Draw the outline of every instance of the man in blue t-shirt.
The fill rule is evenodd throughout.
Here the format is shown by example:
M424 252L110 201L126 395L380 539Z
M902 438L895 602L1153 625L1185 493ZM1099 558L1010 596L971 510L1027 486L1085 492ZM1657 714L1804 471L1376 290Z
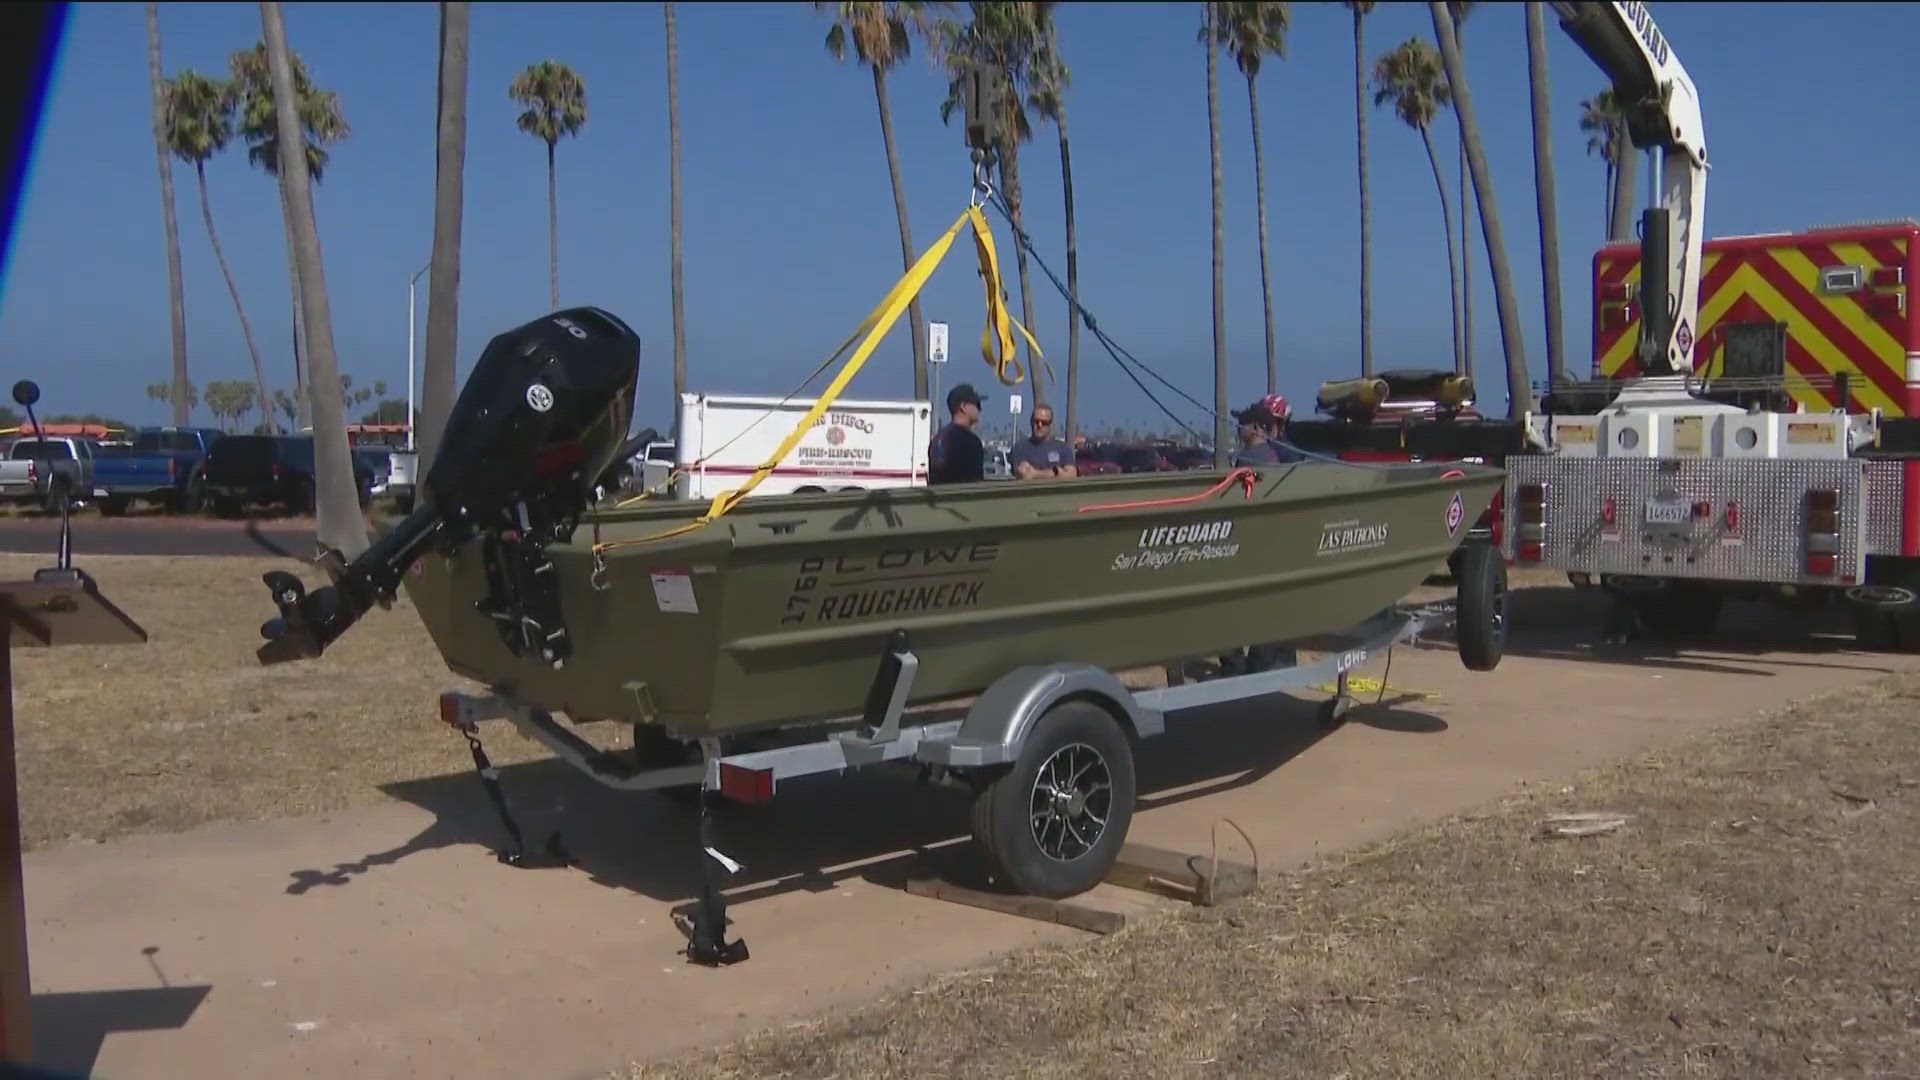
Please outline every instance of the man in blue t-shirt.
M1030 421L1032 435L1015 443L1007 455L1014 477L1021 479L1077 476L1074 452L1053 432L1054 415L1051 405L1040 404L1035 407Z
M980 421L982 400L970 384L962 383L955 387L946 395L951 421L935 433L929 445L929 466L928 481L930 485L979 482L985 479L985 457L983 443L974 429Z

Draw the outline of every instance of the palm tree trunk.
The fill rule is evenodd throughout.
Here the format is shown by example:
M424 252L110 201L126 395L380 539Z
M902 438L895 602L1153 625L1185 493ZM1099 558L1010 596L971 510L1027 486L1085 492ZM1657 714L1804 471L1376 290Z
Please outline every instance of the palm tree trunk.
M187 361L183 279L170 151L167 135L166 87L161 64L161 48L157 1L146 4L153 126L162 196L169 279L172 359L172 418L175 426L186 426L189 421L189 385Z
M1213 3L1204 6L1207 98L1211 165L1212 255L1212 300L1215 400L1215 435L1214 460L1216 469L1224 472L1230 461L1232 431L1229 427L1226 372L1224 288L1223 179L1221 160L1215 43L1213 23L1216 16Z
M210 244L233 300L254 371L258 405L269 433L277 433L277 425L273 420L261 355L254 337L242 300L219 239L211 209L203 162L195 163L203 218L209 234Z
M1560 261L1557 232L1557 200L1552 158L1549 85L1543 4L1538 0L1528 0L1525 6L1530 75L1537 206L1548 357L1548 376L1550 385L1558 382L1565 370Z
M900 169L893 129L885 73L878 67L872 67L872 74L900 234L904 269L911 269L915 259L903 181ZM909 302L909 333L912 348L914 396L916 400L925 398L928 393L929 369L921 298L916 294ZM941 414L936 404L935 415Z
M1069 340L1067 390L1065 417L1065 438L1069 447L1073 446L1077 430L1077 394L1079 363L1079 335L1081 320L1078 308L1076 223L1067 120L1063 103L1056 118L1059 141L1063 182L1067 277L1069 300Z
M1356 8L1354 13L1356 111L1358 122L1358 164L1361 218L1361 319L1362 375L1371 378L1375 370L1371 333L1371 255L1370 196L1368 182L1368 112L1366 106L1366 79L1364 41L1364 12ZM1451 258L1451 239L1449 239L1449 253Z
M456 395L457 331L464 201L464 168L467 127L470 3L457 0L440 4L440 50L437 95L435 199L420 412L416 419L417 480L424 479L433 462Z
M1018 148L1009 141L1000 148L1000 166L1013 228L1016 233L1015 253L1022 298L1022 317L1028 331L1038 336L1035 325L1028 258L1024 246L1018 243L1018 238L1025 235L1023 220L1023 197L1019 179ZM1037 358L1035 369L1030 373L1035 408L1046 401L1044 359Z
M560 307L558 279L557 216L557 186L554 143L548 142L548 149L550 244L550 271L552 307L557 311Z
M1463 142L1459 149L1459 174L1461 209L1460 243L1461 292L1460 301L1463 368L1459 372L1472 379L1474 364L1471 304L1472 286L1471 277L1470 236L1475 207L1469 184L1469 165L1467 149ZM1449 10L1450 21L1455 33L1457 45L1464 57L1463 33L1464 29L1464 17L1455 17Z
M1632 242L1635 238L1635 191L1638 166L1638 151L1634 149L1623 132L1620 136L1620 160L1616 163L1610 239L1615 242Z
M1494 277L1496 303L1509 386L1509 419L1517 419L1534 407L1526 360L1524 340L1519 327L1514 286L1506 254L1496 198L1492 188L1485 153L1467 85L1466 72L1443 0L1428 0L1454 99L1453 103L1463 143L1467 147L1476 200L1479 206L1490 267Z
M1459 373L1464 367L1464 341L1461 331L1459 296L1460 286L1451 209L1446 176L1439 163L1430 127L1423 125L1418 128L1433 170L1441 205L1448 261L1454 356L1454 370Z
M306 366L310 352L303 308L300 274L293 223L293 208L285 193L284 185L275 184L281 188L280 195L283 225L290 270L290 301L292 313L294 364L294 382L292 394L295 405L294 423L296 431L311 427L309 382Z
M280 183L293 207L294 254L300 268L302 304L308 315L310 383L320 391L311 394L314 417L314 466L317 539L350 560L367 546L367 524L359 509L357 490L345 426L342 386L338 371L319 238L313 224L312 197L296 105L288 45L279 4L273 0L260 2L264 39L274 91L280 147Z
M1603 232L1611 241L1613 210L1616 188L1616 170L1613 162L1609 158L1604 160L1605 170L1605 184L1603 194Z
M1461 209L1460 248L1461 288L1460 298L1462 350L1457 372L1471 378L1473 373L1472 345L1470 231L1473 214L1472 192L1469 186L1471 179L1467 150L1463 142L1459 149L1459 174Z
M1267 393L1277 392L1277 372L1268 249L1268 233L1265 200L1263 142L1261 135L1256 79L1248 74L1247 81L1256 175L1256 202L1265 330Z
M670 150L670 280L673 332L673 393L671 431L676 444L679 438L680 402L687 389L685 321L683 274L681 160L682 153L678 85L676 12L672 1L663 4L666 36ZM916 396L925 396L922 389Z

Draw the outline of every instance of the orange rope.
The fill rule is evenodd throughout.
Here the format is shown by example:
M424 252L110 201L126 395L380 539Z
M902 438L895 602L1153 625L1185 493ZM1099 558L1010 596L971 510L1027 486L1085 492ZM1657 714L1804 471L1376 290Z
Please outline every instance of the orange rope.
M1237 480L1242 483L1247 498L1251 498L1257 473L1251 468L1241 467L1235 469L1213 486L1202 492L1192 495L1162 499L1105 504L1092 504L1079 507L1075 512L1082 513L1107 510L1130 509L1178 505L1196 502L1222 492Z

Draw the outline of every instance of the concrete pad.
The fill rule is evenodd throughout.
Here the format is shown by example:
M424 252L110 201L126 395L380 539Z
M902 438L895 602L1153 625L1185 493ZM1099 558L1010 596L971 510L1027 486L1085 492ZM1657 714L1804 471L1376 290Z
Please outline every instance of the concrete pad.
M391 803L362 811L43 850L25 860L39 1047L45 1063L119 1078L325 1074L361 1077L590 1077L638 1059L721 1042L1036 943L1087 938L1083 932L905 894L901 889L914 849L945 849L965 834L964 798L889 776L824 777L789 785L769 807L730 810L717 819L718 846L746 866L731 884L732 914L754 957L722 971L688 966L671 912L697 894L692 813L654 796L618 796L549 761L501 770L531 842L560 826L581 867L524 871L494 861L501 828L471 773L402 784ZM1397 649L1388 682L1438 696L1394 705L1360 705L1336 732L1317 730L1312 697L1275 697L1179 716L1141 758L1144 794L1132 836L1145 843L1204 853L1216 819L1231 818L1252 836L1263 872L1655 745L1739 716L1920 662L1920 658L1851 653L1844 640L1809 641L1794 620L1732 606L1725 639L1663 655L1589 656L1580 639L1593 621L1593 599L1559 593L1549 607L1516 593L1519 642L1495 674L1468 673L1449 649ZM1145 912L1173 903L1103 885L1091 902ZM1220 828L1223 856L1246 859L1239 834Z

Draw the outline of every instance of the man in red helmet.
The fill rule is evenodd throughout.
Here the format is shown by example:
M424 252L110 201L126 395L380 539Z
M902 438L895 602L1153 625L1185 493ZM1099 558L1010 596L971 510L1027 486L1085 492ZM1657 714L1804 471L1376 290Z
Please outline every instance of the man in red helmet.
M1268 394L1250 406L1230 414L1238 424L1242 445L1234 454L1232 462L1236 467L1295 463L1308 460L1304 454L1284 439L1284 428L1291 414L1290 404L1280 394Z

